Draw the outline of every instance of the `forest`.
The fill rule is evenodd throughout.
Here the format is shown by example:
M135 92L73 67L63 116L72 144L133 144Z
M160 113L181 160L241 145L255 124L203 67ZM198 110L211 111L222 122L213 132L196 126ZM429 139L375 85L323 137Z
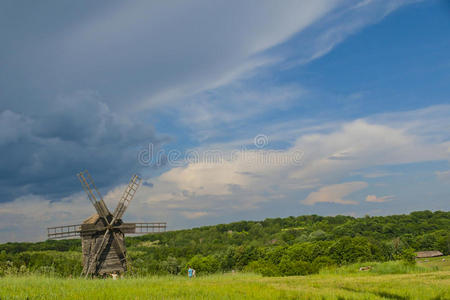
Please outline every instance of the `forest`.
M341 215L331 216L310 215L282 218L271 218L260 221L245 221L131 237L126 237L127 253L130 263L128 275L143 276L147 275L184 274L188 266L195 268L198 275L237 271L258 273L264 276L284 276L313 274L324 268L330 268L360 262L379 262L398 260L414 264L414 251L439 250L445 255L450 255L450 212L438 211L417 211L409 214L386 216L367 216L359 218ZM79 276L81 272L81 244L79 239L51 240L33 243L10 243L0 244L0 276L23 274L37 274L61 276Z

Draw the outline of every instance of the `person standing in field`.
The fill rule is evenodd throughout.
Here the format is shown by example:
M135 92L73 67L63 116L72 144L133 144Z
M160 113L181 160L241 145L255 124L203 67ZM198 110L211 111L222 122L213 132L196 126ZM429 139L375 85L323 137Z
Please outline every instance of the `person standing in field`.
M193 269L193 276L195 279L196 275L196 271L197 270Z
M113 272L110 274L113 280L117 280L118 274L115 272Z
M194 270L193 272L193 270L189 265L188 270L188 277L189 279L192 278Z

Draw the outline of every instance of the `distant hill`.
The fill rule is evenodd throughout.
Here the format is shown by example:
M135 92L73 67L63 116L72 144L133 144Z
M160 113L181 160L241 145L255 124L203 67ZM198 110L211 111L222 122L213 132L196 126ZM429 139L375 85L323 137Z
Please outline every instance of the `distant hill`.
M204 273L235 270L246 270L258 272L268 275L284 275L307 274L316 272L323 266L340 265L361 261L382 261L398 259L412 251L438 250L445 255L450 254L450 212L436 211L417 211L409 214L399 215L356 218L342 215L327 217L315 215L281 218L272 218L261 221L245 221L132 237L127 237L126 242L129 256L132 262L132 272L139 274L178 274L189 264ZM0 244L0 268L21 268L30 272L54 272L62 275L79 274L81 263L81 244L79 239L31 243L12 243Z

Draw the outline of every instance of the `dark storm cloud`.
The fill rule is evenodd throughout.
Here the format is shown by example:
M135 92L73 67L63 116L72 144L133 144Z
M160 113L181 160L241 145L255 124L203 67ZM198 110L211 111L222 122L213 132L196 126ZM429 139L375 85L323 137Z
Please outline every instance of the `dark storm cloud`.
M113 184L123 178L128 178L133 169L140 169L136 157L141 146L160 143L150 125L159 109L170 111L189 96L232 82L245 73L278 60L277 56L267 56L267 50L286 41L294 35L315 23L339 5L340 1L330 0L302 1L284 1L281 6L272 1L218 1L214 3L204 0L182 1L73 1L69 0L24 2L0 1L0 201L7 201L25 194L62 195L81 190L74 174L84 168L88 168L100 185ZM182 111L176 118L182 118L186 111ZM165 123L171 123L173 117L166 118ZM87 90L93 93L78 93Z
M0 112L0 201L7 201L26 194L35 194L46 195L50 197L63 196L80 189L80 185L74 174L86 168L91 172L98 186L109 186L129 177L132 172L139 171L140 166L137 161L137 154L139 147L148 143L158 144L162 141L157 138L151 126L121 116L110 111L107 105L89 93L80 93L74 96L61 99L45 114L29 115L8 110Z
M210 1L201 0L187 1L45 1L23 3L9 0L0 2L0 181L0 203L28 194L45 195L53 199L81 189L74 173L88 167L99 186L112 185L141 167L136 159L140 146L160 143L152 129L149 109L172 100L231 81L243 72L266 63L266 59L254 57L264 50L287 39L325 14L335 6L324 0L307 3L288 1L283 5L260 1L238 2L220 1L212 5Z

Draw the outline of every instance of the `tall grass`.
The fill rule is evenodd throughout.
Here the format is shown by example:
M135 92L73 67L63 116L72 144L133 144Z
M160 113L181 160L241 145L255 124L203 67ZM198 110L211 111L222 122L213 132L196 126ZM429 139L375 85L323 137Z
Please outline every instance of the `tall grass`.
M378 274L405 274L420 273L438 271L438 267L436 266L429 268L417 265L409 265L402 262L392 261L387 262L375 264L370 272Z
M340 267L329 268L325 268L320 270L320 274L357 274L355 273L364 274L405 274L422 273L438 271L439 267L438 266L426 267L419 265L408 265L403 262L399 261L389 261L387 262L371 262L357 263ZM360 267L370 267L370 269L366 271L360 271Z
M366 299L450 299L450 271L431 272L408 274L393 274L383 275L372 273L331 274L319 274L307 276L285 277L263 277L252 274L229 274L198 277L190 280L184 277L178 276L145 277L139 278L126 278L118 280L87 280L80 278L67 279L36 276L14 277L6 277L0 278L0 299L56 299L60 300L69 299L240 299Z

